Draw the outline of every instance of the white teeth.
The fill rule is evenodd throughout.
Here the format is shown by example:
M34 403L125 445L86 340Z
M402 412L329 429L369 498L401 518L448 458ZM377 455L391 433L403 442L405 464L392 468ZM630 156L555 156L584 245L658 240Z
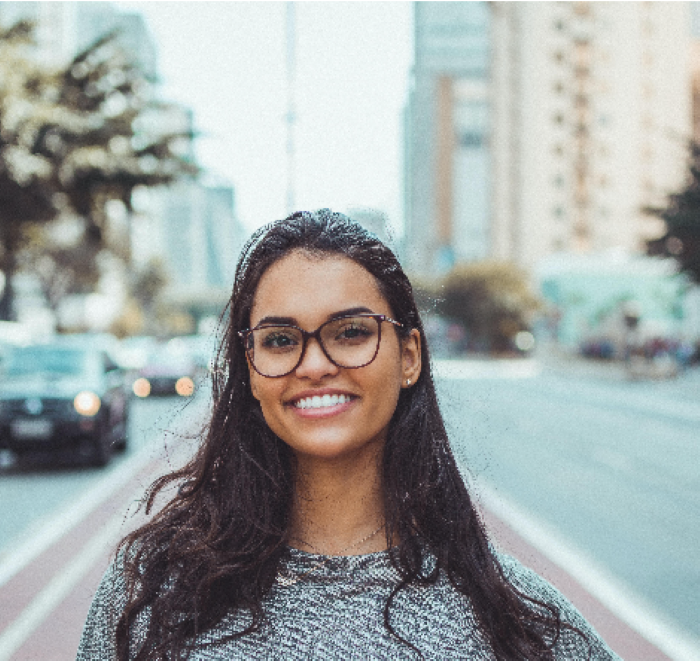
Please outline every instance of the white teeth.
M327 395L308 397L295 402L294 406L301 409L314 408L319 408L335 406L339 404L343 404L350 400L350 397L342 394L340 395Z

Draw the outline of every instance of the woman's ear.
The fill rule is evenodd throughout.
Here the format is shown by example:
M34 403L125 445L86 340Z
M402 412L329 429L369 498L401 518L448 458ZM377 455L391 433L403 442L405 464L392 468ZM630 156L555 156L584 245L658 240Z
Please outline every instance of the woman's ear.
M403 340L402 355L402 362L403 376L402 387L411 387L417 380L421 372L421 338L419 329L412 329L408 337Z

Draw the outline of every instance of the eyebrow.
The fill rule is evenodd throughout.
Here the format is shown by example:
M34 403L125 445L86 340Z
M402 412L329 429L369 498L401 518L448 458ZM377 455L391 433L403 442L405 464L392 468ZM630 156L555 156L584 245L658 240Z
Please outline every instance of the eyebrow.
M264 325L297 325L298 321L293 317L266 316L259 321L256 325L256 327ZM331 313L326 320L328 321L342 317L360 314L375 314L372 310L364 306L360 306Z

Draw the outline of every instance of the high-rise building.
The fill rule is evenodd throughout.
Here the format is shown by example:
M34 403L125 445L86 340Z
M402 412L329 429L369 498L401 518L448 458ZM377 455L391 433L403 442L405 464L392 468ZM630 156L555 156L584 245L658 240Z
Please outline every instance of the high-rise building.
M411 273L429 276L444 273L456 261L469 261L485 257L488 251L489 183L488 119L489 11L486 2L418 2L414 4L415 56L410 95L405 114L405 215L406 221L404 262Z
M243 244L245 232L236 216L234 190L227 182L201 178L187 177L170 185L141 192L136 202L137 217L132 225L132 239L134 259L141 264L155 257L161 260L167 272L170 299L186 301L204 297L215 290L222 288L228 291L232 283L239 252ZM194 134L193 113L187 108L173 104L164 112L144 116L143 125L138 128L146 133L157 132L187 135ZM195 162L191 141L183 139L181 156Z
M666 194L684 183L687 142L692 135L690 2L503 2L492 3L491 126L492 189L490 251L494 257L516 261L526 267L534 267L544 256L559 252L595 252L610 248L642 250L647 239L660 235L660 220L644 213L644 207L663 203Z
M22 19L33 20L36 25L37 53L42 60L50 64L61 65L101 37L113 31L117 31L119 42L133 60L149 78L154 79L157 71L156 47L148 31L145 20L140 14L120 11L111 2L87 1L83 2L67 1L56 2L42 1L18 1L10 0L0 2L0 24L8 26Z
M188 296L205 295L207 290L222 288L228 291L233 281L235 267L242 244L243 231L235 220L233 187L223 184L207 185L194 180L183 180L164 189L151 191L144 228L134 227L134 242L139 261L143 262L152 257L160 257L167 272L170 288Z

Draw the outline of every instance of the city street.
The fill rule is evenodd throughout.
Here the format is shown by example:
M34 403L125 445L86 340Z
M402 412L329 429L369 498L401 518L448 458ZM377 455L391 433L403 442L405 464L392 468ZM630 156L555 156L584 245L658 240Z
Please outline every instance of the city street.
M700 449L697 430L700 423L700 399L687 396L700 384L686 376L687 383L624 381L612 372L607 379L594 375L572 377L561 371L548 370L533 362L530 366L514 363L510 371L490 372L487 363L481 371L472 363L451 363L436 371L449 378L440 380L443 406L457 455L487 508L495 495L520 508L513 517L514 524L530 514L554 530L570 546L631 590L631 602L638 608L643 602L653 608L656 623L663 618L674 624L666 633L677 640L688 638L690 651L699 659L700 614L700 519Z
M170 466L179 465L188 454L207 405L207 398L202 395L191 400L176 398L156 398L132 401L129 448L103 469L55 468L28 465L0 470L0 600L0 660L62 661L74 658L84 620L94 592L117 541L140 521L136 507L147 486Z
M536 361L485 362L454 361L436 364L441 399L457 456L480 504L497 545L548 576L590 618L615 650L628 659L700 659L700 597L700 521L700 447L697 442L700 406L692 391L696 381L644 383L555 369ZM115 540L139 520L128 516L146 485L169 464L178 464L191 448L191 438L206 414L207 400L202 396L183 409L181 400L165 399L134 402L131 419L131 447L105 469L4 468L0 477L0 661L72 659L91 595L106 565Z

